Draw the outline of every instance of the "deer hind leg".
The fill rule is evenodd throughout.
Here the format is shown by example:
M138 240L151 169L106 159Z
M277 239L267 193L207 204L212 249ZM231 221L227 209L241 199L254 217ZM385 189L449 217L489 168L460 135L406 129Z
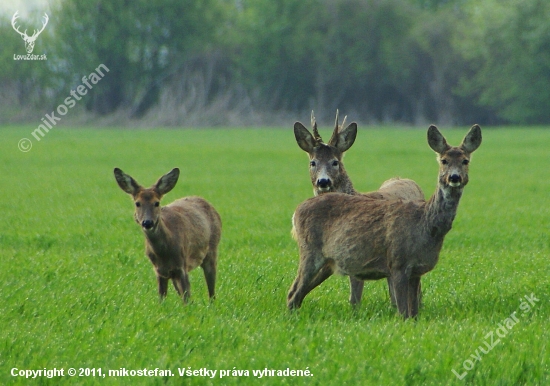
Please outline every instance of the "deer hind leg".
M215 297L215 287L217 267L217 250L210 250L201 264L207 285L209 297L212 301Z
M176 272L173 277L172 280L174 287L180 296L182 297L185 304L188 303L190 296L190 284L188 275L182 267L181 269Z
M159 296L161 301L165 298L167 294L168 284L168 278L163 277L158 274L157 275L158 288Z
M352 305L357 305L361 300L364 287L364 281L361 280L350 276L349 278L350 284L350 296L349 300Z
M287 305L289 309L300 308L303 300L308 293L325 280L332 275L334 271L333 266L330 261L326 261L321 267L317 268L315 266L315 259L303 259L300 264L297 277L291 287L287 297Z
M310 292L324 281L333 274L334 270L331 264L327 262L319 271L315 276L311 282L309 287L308 288L308 293Z

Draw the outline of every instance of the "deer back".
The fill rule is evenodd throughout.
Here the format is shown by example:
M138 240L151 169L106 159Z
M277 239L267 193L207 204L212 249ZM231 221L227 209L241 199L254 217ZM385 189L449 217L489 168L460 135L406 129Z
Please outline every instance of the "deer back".
M193 269L200 265L208 250L218 245L221 235L221 220L219 214L207 201L200 197L192 196L179 199L162 208L161 213L162 230L167 236L156 238L147 234L148 248L158 256L161 260L165 260L162 251L173 251L167 254L166 258L171 259L175 256L182 256L184 261L178 263L183 263L187 270Z
M320 196L307 200L298 207L293 217L294 233L300 248L300 254L322 261L329 259L334 260L335 272L370 280L389 276L391 264L398 264L398 261L391 261L402 256L410 257L410 265L415 265L418 259L422 257L425 246L421 241L426 240L421 223L426 201L381 200L362 195L333 194ZM408 251L404 255L401 251Z
M378 190L382 194L384 199L398 199L415 201L418 200L425 200L424 194L422 190L417 183L412 180L408 179L402 179L397 177L388 180L384 182Z

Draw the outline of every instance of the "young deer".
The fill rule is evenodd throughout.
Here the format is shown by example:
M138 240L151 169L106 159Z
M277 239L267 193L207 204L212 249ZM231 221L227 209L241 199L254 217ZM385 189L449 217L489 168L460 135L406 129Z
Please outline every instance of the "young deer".
M438 154L439 170L437 187L433 196L427 201L379 200L363 195L332 194L322 195L308 200L299 205L293 217L293 233L300 248L300 262L297 276L288 293L287 304L290 309L299 308L305 296L335 272L365 280L376 280L389 277L397 302L398 311L406 318L415 317L418 312L418 298L421 276L435 268L444 238L451 228L463 190L468 182L468 166L471 155L480 145L482 140L481 129L477 124L473 126L458 147L450 147L437 128L433 125L428 128L428 144Z
M221 235L221 219L215 208L205 200L199 197L187 197L179 199L166 206L161 207L160 202L163 196L174 188L179 176L179 169L175 168L160 178L155 185L149 188L144 188L131 177L118 168L114 168L114 175L118 184L122 190L132 196L135 206L135 220L141 227L145 236L146 252L154 267L158 283L158 289L161 300L166 297L169 278L171 279L176 290L186 304L190 296L190 284L188 276L188 272L200 265L204 272L210 299L214 299L217 262L217 250Z
M301 149L308 153L310 162L310 176L315 196L331 192L338 192L353 195L361 194L355 190L342 162L344 154L354 143L357 133L357 124L354 122L344 129L346 116L340 126L337 109L334 130L328 143L324 143L318 131L313 111L311 117L313 136L301 122L294 123L294 132L297 143ZM419 186L413 181L409 179L393 178L384 182L377 191L362 194L364 195L375 199L393 200L397 199L406 200L424 200L424 194ZM364 285L363 281L350 276L350 304L358 304L361 299ZM391 301L395 305L395 300L388 278L388 285Z

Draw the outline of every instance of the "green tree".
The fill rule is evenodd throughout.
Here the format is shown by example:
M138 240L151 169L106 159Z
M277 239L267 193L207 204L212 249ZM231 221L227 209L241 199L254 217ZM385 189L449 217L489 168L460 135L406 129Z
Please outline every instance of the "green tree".
M11 23L11 16L1 16L0 21L0 35L2 39L0 46L0 106L3 121L17 120L24 119L21 115L29 112L21 108L27 107L31 109L43 105L48 102L49 92L54 84L51 74L52 40L53 32L50 26L44 29L36 43L33 55L46 55L47 60L16 60L15 56L22 56L27 54L23 39L13 29ZM26 25L41 25L43 14L32 14L26 21L18 20L18 24L23 30L28 29L32 31L32 27L27 28Z
M316 65L318 61L324 26L323 19L323 11L316 0L276 0L272 1L254 0L243 0L238 13L232 59L237 79L247 87L262 95L263 102L271 109L304 109L313 92Z
M138 0L134 1L120 0L109 1L105 0L75 0L62 2L58 11L59 19L56 25L57 37L59 42L58 53L63 58L56 68L58 75L73 74L65 81L70 84L102 63L109 67L109 75L102 79L101 84L92 90L87 106L89 110L102 114L110 113L121 107L130 108L133 116L140 117L157 102L161 86L172 74L197 55L211 48L218 37L221 17L224 3L216 0Z
M550 46L550 3L543 0L487 0L481 3L471 0L466 8L467 16L461 30L456 43L462 54L471 64L473 70L472 75L463 74L461 80L461 94L475 96L477 103L491 109L501 118L507 121L517 123L543 123L550 122L550 110L548 106L550 102Z

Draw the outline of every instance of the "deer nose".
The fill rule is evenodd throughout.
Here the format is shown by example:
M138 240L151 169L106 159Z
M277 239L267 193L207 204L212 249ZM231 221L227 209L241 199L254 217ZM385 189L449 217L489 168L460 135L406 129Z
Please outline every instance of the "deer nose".
M320 188L324 189L331 186L331 182L330 179L326 178L322 178L317 180L317 184Z
M142 227L146 229L151 229L153 227L154 223L152 220L144 220L142 223Z
M449 181L452 183L460 183L461 181L461 179L460 175L456 174L452 174L449 178Z

